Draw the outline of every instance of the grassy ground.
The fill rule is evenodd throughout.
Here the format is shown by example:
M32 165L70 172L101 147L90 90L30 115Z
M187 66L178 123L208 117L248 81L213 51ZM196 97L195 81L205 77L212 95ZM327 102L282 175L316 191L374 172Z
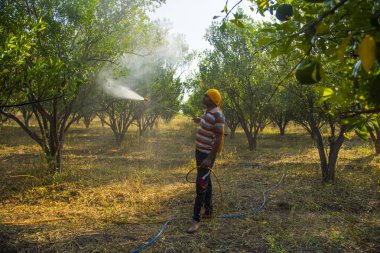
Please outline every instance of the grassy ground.
M191 220L194 197L194 185L185 182L185 174L194 167L193 125L179 118L168 125L161 124L159 128L141 137L132 129L121 149L114 148L112 132L96 123L88 129L75 125L67 136L64 154L64 172L59 175L47 175L40 150L18 127L10 125L1 126L0 134L0 252L128 252L138 248L152 238L158 231L162 223L173 215L177 217L159 239L144 252L380 252L380 157L374 155L373 147L354 138L346 142L341 153L337 170L337 182L332 185L322 185L317 152L310 137L300 128L291 127L285 136L279 136L276 129L267 129L260 135L257 151L248 151L243 132L238 132L235 140L227 138L224 153L217 161L216 168L224 192L224 206L221 206L217 185L214 178L214 202L220 213L237 213L252 210L262 203L262 191L276 184L284 172L288 174L282 185L269 195L269 201L262 212L242 219L224 220L216 219L202 223L200 231L192 236L185 232Z

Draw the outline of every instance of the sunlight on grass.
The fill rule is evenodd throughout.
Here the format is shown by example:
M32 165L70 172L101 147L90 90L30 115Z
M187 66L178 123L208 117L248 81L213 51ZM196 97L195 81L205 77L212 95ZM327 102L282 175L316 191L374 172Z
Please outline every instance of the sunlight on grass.
M260 135L257 150L249 152L242 130L238 129L235 140L226 136L224 153L216 160L215 170L222 184L224 197L223 207L215 178L213 179L215 208L221 213L237 213L252 210L262 202L262 192L277 183L283 173L288 174L282 186L270 194L270 199L263 211L251 217L230 221L213 220L203 224L198 234L190 236L184 232L191 219L195 185L185 182L185 174L195 166L194 157L194 124L188 119L178 117L169 124L161 122L157 128L140 137L135 127L131 130L121 148L114 147L112 132L95 121L88 130L81 125L75 125L66 138L64 155L64 170L62 174L49 175L42 159L41 150L13 126L6 126L0 144L1 185L0 234L9 233L8 241L20 248L49 252L105 251L126 252L143 244L157 232L161 223L176 214L177 219L150 249L157 252L174 251L186 248L185 252L233 251L238 248L240 252L264 251L271 252L318 251L370 251L376 248L380 222L378 210L380 206L378 195L380 191L380 158L374 155L373 147L354 138L344 144L337 167L337 183L333 185L322 185L318 154L310 137L298 127L290 126L285 136L280 136L276 128L267 127ZM189 176L194 180L195 172Z

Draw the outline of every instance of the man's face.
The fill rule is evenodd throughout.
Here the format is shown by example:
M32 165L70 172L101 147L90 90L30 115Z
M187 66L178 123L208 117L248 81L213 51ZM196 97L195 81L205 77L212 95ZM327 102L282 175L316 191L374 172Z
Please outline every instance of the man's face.
M203 97L203 104L208 107L213 105L213 103L209 96L205 93Z

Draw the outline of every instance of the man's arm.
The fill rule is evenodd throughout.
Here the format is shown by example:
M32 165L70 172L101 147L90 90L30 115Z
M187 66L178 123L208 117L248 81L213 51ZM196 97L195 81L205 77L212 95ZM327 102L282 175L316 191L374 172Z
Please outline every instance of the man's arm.
M211 168L212 164L212 160L214 160L215 159L220 145L221 145L222 139L222 133L218 133L220 132L216 133L215 134L215 140L211 151L209 155L206 159L204 159L201 165L201 167L207 168Z
M194 123L199 124L200 124L201 118L199 117L193 117L192 119Z

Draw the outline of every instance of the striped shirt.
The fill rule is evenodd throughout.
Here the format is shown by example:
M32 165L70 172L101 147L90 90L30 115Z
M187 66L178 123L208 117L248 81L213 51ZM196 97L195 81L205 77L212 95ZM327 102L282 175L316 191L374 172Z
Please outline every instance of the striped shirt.
M216 107L211 110L205 112L200 121L196 134L196 149L201 152L209 154L211 151L216 137L214 133L223 133L224 128L225 118L220 108Z

